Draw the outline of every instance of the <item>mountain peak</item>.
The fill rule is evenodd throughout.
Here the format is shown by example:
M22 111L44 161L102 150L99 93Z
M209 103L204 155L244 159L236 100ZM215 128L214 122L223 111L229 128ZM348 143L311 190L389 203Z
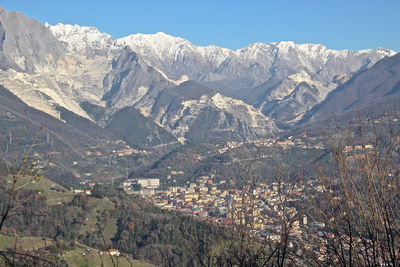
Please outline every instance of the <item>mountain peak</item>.
M1 59L0 68L6 69L11 68L18 71L25 71L31 73L35 72L35 64L45 64L54 61L64 54L64 48L48 29L37 20L33 18L29 18L22 13L15 11L9 12L4 9L0 9L0 55Z
M54 27L47 23L45 25L53 34L56 37L61 41L68 43L71 50L75 52L81 52L85 53L89 50L92 54L93 49L109 51L113 46L114 41L110 34L100 32L100 30L95 27L91 27L76 25L58 23Z
M128 45L132 47L132 48L137 47L141 47L146 46L154 51L160 50L173 49L180 45L194 46L187 40L179 37L175 37L167 34L163 32L158 32L154 34L147 34L139 33L130 35L117 39L116 42L119 45Z
M158 36L162 36L167 37L167 36L170 37L174 37L172 36L160 31L161 32L158 32L154 35ZM173 38L177 38L179 37L175 37Z
M52 29L52 31L57 32L57 31L62 32L62 31L67 32L78 32L87 31L92 32L101 33L96 27L90 26L81 26L77 24L72 25L70 24L57 23L56 25L52 26L48 23L46 21L45 26Z

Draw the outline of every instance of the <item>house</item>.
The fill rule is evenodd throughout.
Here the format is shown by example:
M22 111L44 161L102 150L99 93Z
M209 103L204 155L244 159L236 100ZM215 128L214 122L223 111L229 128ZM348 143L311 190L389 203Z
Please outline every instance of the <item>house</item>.
M84 193L84 190L79 189L75 189L74 188L73 193L77 194L81 194Z
M369 144L366 144L365 147L366 150L372 150L373 149L373 145Z
M110 255L113 256L119 256L120 254L119 250L115 249L108 249L110 250L106 250L105 253Z
M188 193L184 194L185 202L194 201L192 200L197 200L199 198L199 194L194 192L192 193Z

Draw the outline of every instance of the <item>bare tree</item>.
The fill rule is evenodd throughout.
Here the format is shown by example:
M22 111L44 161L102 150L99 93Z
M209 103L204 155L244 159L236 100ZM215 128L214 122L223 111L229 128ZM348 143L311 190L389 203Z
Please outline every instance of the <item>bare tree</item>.
M3 186L2 193L6 196L6 200L3 204L1 211L0 218L0 233L3 229L4 224L8 217L12 216L12 212L23 205L28 199L24 199L22 200L18 198L17 192L22 189L27 185L25 184L19 185L21 178L27 175L36 180L40 179L43 175L29 162L29 158L36 143L41 131L39 131L34 138L32 142L26 150L22 155L22 156L18 154L18 142L15 143L12 152L1 152L1 158L7 172L2 174L2 180ZM9 183L12 186L8 186Z
M378 118L373 118L358 119L354 126L346 129L338 126L333 133L328 134L325 142L330 153L330 165L324 164L319 161L315 162L316 176L323 190L313 198L314 202L309 205L315 207L308 213L314 222L320 222L320 229L309 232L313 238L313 246L312 257L307 258L315 264L349 266L400 266L400 214L399 129L397 118L392 115L385 115Z
M23 190L32 180L39 181L43 176L41 170L30 161L30 157L37 145L43 131L43 127L41 127L22 152L24 146L20 144L18 138L12 139L11 132L5 151L0 151L0 158L2 162L3 169L0 175L0 187L2 198L2 204L0 208L0 232L3 232L6 223L9 218L17 214L30 199L30 195L24 194ZM8 248L0 252L1 262L8 266L53 266L57 265L57 259L51 259L22 250L17 247L17 239L16 237L14 249ZM28 181L24 182L23 177L29 177Z
M291 205L295 200L294 193L303 179L294 180L290 173L281 166L277 166L274 177L274 189L270 190L260 186L260 182L267 179L260 172L259 160L265 158L260 156L261 151L259 148L253 160L248 161L236 168L232 177L235 181L232 188L225 188L231 192L226 200L230 206L225 219L215 225L215 231L211 233L199 228L193 230L185 229L185 236L184 241L186 246L190 248L202 266L285 266L291 263L296 259L291 247L294 232L302 215L301 205L297 208ZM273 201L270 211L262 207L269 200Z

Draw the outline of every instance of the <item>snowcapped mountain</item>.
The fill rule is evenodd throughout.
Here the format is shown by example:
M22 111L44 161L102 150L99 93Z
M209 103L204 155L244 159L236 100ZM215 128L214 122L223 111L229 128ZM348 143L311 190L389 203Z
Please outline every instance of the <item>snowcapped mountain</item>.
M107 55L111 50L114 46L114 41L110 34L102 33L95 27L85 27L77 25L62 24L60 23L54 26L52 26L45 22L45 25L53 34L57 39L63 42L67 43L70 52L75 52L83 54L88 57L92 57L96 55Z
M320 44L297 44L293 42L255 43L239 50L232 50L215 46L196 46L184 39L177 37L173 37L163 33L155 34L135 34L116 40L116 44L129 46L136 52L141 55L145 61L161 70L170 77L176 79L183 75L187 75L190 80L203 81L230 81L231 87L243 87L242 83L235 85L232 81L242 80L247 82L246 87L258 86L272 77L283 79L302 70L315 74L323 81L330 82L334 75L354 72L363 67L371 66L378 60L386 56L395 55L393 51L383 49L373 50L365 50L354 52L347 50L340 51L329 49Z
M246 90L257 88L269 81L282 81L277 87L277 92L271 92L264 101L281 100L296 88L299 84L304 82L318 87L319 93L318 103L336 86L335 78L340 75L347 75L370 67L379 60L387 56L393 56L395 52L387 49L365 50L356 51L344 50L331 50L320 44L297 44L293 42L254 43L242 49L232 50L215 46L197 46L182 38L171 36L161 32L154 34L135 34L115 40L109 35L101 32L93 27L84 27L59 24L52 26L46 25L58 39L69 44L70 49L84 53L88 51L120 51L124 46L128 46L142 58L147 64L156 68L170 79L175 80L186 79L213 84L217 90L225 90L224 93L228 93L226 87L232 90L246 88ZM255 105L260 103L249 103Z
M150 34L136 34L115 40L110 35L95 28L76 25L44 25L17 12L9 12L0 8L0 83L27 104L60 119L59 106L104 127L108 126L107 118L112 116L115 122L119 110L133 107L181 140L192 138L208 139L219 138L242 140L274 135L280 131L278 125L290 126L303 118L304 114L323 101L330 92L345 82L355 73L369 68L382 58L394 55L393 51L383 49L355 51L329 49L319 44L297 44L293 42L255 43L241 49L234 50L213 46L196 46L187 40L162 33ZM95 116L86 108L91 105L99 107L106 114L102 117ZM124 122L127 116L135 112L125 112Z
M258 109L266 115L270 116L286 124L292 124L301 119L304 114L316 104L321 102L329 92L338 86L338 76L349 77L354 73L362 69L367 69L386 56L393 56L395 52L385 49L355 51L343 50L338 51L327 48L320 44L297 44L293 42L255 43L239 50L232 50L215 46L196 46L184 39L167 35L163 33L155 34L135 34L116 40L116 44L129 46L140 55L146 62L162 71L168 76L176 79L183 76L187 76L191 80L202 82L214 88L222 94L242 100ZM299 95L297 88L301 88L305 97L295 97Z

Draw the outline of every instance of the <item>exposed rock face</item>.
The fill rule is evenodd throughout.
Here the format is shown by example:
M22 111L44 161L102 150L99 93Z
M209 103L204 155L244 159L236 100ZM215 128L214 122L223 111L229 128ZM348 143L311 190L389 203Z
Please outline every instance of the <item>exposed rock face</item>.
M58 40L48 25L43 25L37 21L17 12L8 12L0 9L0 36L2 33L0 56L4 59L0 73L0 83L26 103L55 117L60 119L60 113L56 107L60 106L90 120L88 115L80 106L80 102L86 100L101 105L101 98L107 89L103 89L103 78L110 71L112 56L105 50L99 56L92 54L88 57L87 51L81 51L71 48L71 44ZM95 45L96 41L87 45Z
M163 33L155 34L140 34L132 35L116 40L117 44L130 46L134 51L141 55L145 61L161 70L170 78L177 79L183 75L188 75L189 79L199 81L219 81L224 82L234 88L241 88L258 86L272 78L283 80L294 74L304 71L310 76L305 78L331 84L333 77L339 74L346 74L357 71L362 68L369 67L385 56L395 55L393 51L383 49L373 50L365 50L354 52L347 50L338 51L329 49L319 44L296 44L292 42L280 42L267 44L255 43L239 50L231 50L214 46L201 47L193 45L188 41L181 38L169 36Z
M283 123L292 124L303 117L301 116L316 104L323 100L330 91L337 87L337 77L341 75L345 76L370 67L385 56L391 56L396 54L392 51L384 49L358 51L354 52L347 50L338 51L329 49L322 45L310 44L296 44L292 42L280 42L267 44L255 43L239 50L231 50L214 46L200 47L192 44L186 40L161 33L147 35L141 34L131 35L117 40L116 43L120 45L127 45L142 56L145 61L161 70L168 76L176 79L186 74L189 79L207 83L223 94L243 100L257 108L265 114L273 117ZM288 98L294 99L295 89L302 85L304 89L305 82L310 89L306 102L301 102L302 99L288 102ZM295 111L291 114L280 115L278 111L287 109Z
M8 12L0 6L0 67L2 70L13 69L17 71L21 71L31 73L35 72L36 65L48 64L53 65L60 57L64 55L65 48L49 30L37 20L28 18L23 14L16 12Z
M156 100L152 110L152 115L156 122L163 126L171 132L183 143L186 138L199 139L205 139L214 140L219 139L244 140L270 136L278 132L274 122L253 107L240 100L234 99L224 96L209 88L195 82L186 82L177 87L167 89L161 92Z
M202 47L193 45L189 41L162 33L131 35L117 40L93 27L83 27L76 25L44 25L17 12L10 12L0 9L0 83L26 103L59 119L62 107L103 127L107 127L108 117L117 122L116 114L122 114L126 117L130 114L138 120L145 120L130 109L118 113L122 108L132 107L170 132L181 141L188 139L229 139L242 140L276 135L282 129L304 119L305 114L322 102L330 92L348 80L355 73L366 70L382 58L394 55L393 51L382 49L351 52L347 50L338 51L329 49L321 45L282 42L266 44L256 43L241 49L233 50L212 46Z
M358 112L370 112L373 110L375 115L383 111L388 112L398 111L399 107L398 102L400 98L400 53L392 57L383 59L367 70L361 71L344 84L331 91L321 104L317 105L304 116L303 122L322 120L331 116L339 117L349 114L357 116Z
M52 26L46 23L45 25L53 34L57 39L61 41L66 43L69 51L74 53L78 53L84 55L88 58L92 58L96 56L107 56L111 51L114 47L114 41L112 37L108 34L100 32L97 28L93 27L82 27L78 25L69 25L59 24Z
M136 104L139 107L147 108L147 114L159 92L166 88L173 86L174 84L166 79L159 71L143 62L139 56L128 47L124 47L116 60L115 58L112 63L112 70L107 75L104 80L105 87L110 87L110 90L104 95L103 100L107 100L107 106L119 109L128 106L132 106Z

